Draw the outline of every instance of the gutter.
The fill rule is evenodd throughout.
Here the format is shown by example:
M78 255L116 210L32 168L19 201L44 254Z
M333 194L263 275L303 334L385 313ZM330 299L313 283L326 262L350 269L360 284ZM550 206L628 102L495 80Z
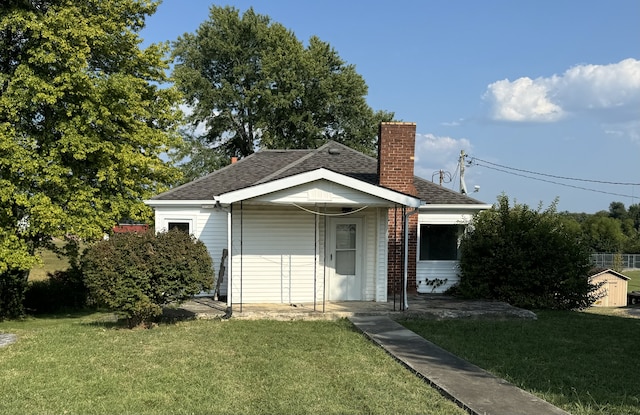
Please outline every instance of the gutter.
M408 224L409 226L409 217L418 213L419 213L419 208L414 208L414 210L409 212L405 213L404 218L404 282L403 280L404 288L403 300L404 302L404 310L406 311L408 308L407 292L408 270L408 263L409 259L408 255L409 235Z

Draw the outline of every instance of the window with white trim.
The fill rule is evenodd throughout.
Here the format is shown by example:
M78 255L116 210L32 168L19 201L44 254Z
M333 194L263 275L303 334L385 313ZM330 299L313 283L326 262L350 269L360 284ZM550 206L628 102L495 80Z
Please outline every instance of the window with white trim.
M452 260L459 260L460 256L460 252L459 247L460 243L460 239L464 231L464 226L458 225L424 224L420 224L420 248L419 259L423 261Z
M192 222L188 220L169 220L168 222L167 220L167 225L166 229L169 231L176 229L185 232L189 234L193 233L193 230L191 228L191 224Z

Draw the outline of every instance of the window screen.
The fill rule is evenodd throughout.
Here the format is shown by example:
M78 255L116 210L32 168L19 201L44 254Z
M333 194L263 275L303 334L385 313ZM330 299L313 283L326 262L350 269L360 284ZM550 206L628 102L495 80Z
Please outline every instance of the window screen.
M170 231L174 229L175 229L188 233L190 233L190 226L189 222L179 222L175 221L177 222L169 222L168 225L168 230Z
M455 260L459 259L459 250L458 248L460 236L464 228L459 225L438 225L420 224L420 260Z

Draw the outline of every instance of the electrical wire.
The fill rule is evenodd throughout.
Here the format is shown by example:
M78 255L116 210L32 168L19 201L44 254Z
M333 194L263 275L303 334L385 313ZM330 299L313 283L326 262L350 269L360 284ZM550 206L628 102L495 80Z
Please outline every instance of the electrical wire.
M631 198L635 198L636 196L605 191L577 186L536 177L529 176L522 174L478 163L477 161L474 161L474 165L513 175L549 183L563 186L582 190L611 195ZM600 183L615 184L610 182L598 182ZM514 170L523 171L518 169L512 169Z
M369 207L368 205L364 206L352 211L340 213L325 213L305 208L295 203L291 203L291 204L299 209L312 214L320 216L336 217L343 216L351 215L359 212Z
M622 182L613 182L600 180L586 179L575 178L571 177L567 177L543 173L526 170L502 165L466 155L465 157L469 159L470 163L477 164L476 161L488 164L505 169L517 171L525 173L538 175L557 179L577 181L594 183L615 185L636 186L640 186L640 183ZM551 182L551 183L560 184L560 183ZM488 168L488 166L482 166ZM589 189L583 189L586 190L591 190Z

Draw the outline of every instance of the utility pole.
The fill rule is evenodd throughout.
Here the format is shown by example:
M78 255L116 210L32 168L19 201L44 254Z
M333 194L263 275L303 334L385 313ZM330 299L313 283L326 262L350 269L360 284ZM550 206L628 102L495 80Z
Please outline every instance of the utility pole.
M465 159L465 155L464 150L461 150L460 155L459 161L460 177L460 193L463 194L467 194L467 192L466 185L464 181Z

